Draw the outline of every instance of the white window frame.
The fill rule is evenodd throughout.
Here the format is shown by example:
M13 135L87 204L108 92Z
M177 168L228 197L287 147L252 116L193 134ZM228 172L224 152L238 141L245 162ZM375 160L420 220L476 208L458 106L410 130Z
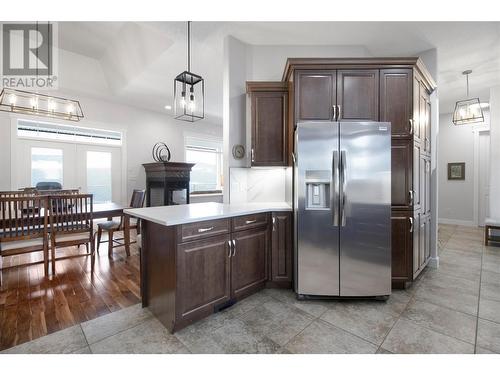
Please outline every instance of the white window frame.
M190 194L197 194L218 193L222 194L224 188L223 183L223 139L219 137L196 133L184 133L184 159L187 163L187 152L191 142L198 142L201 144L206 143L207 145L206 149L215 149L219 157L217 159L217 179L218 189L210 191L190 191ZM193 150L197 148L201 150L205 147L201 146L191 146ZM211 148L209 144L217 144L217 147Z

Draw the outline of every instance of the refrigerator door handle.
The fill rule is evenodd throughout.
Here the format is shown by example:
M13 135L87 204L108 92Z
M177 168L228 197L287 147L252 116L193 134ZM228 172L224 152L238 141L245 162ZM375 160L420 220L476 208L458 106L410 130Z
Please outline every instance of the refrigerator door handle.
M345 194L346 186L346 151L342 149L340 157L340 167L341 171L340 178L341 179L340 184L341 191L340 192L340 202L341 222L341 226L345 226L346 224L345 206L346 198L346 192Z
M339 226L339 182L338 184L339 178L339 170L338 151L334 150L332 153L332 178L330 192L331 197L330 198L330 204L332 212L333 226Z

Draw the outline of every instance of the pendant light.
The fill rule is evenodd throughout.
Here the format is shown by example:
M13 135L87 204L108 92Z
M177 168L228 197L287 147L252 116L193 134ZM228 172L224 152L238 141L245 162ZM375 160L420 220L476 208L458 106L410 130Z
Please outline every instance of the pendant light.
M65 98L8 88L3 88L0 94L0 111L17 113L40 116L44 116L73 121L80 121L84 116L79 101ZM38 49L36 49L36 81L38 81L38 62L39 60ZM50 36L52 31L50 31L48 43L50 49L51 43ZM38 40L38 21L37 24L37 45L39 45ZM51 53L49 49L49 65ZM50 23L48 23L49 29L51 30Z
M467 90L466 92L467 96L465 100L457 101L455 107L452 120L455 125L463 125L475 123L484 121L484 117L479 98L469 98L469 76L472 72L472 70L467 70L461 73L466 76L466 80Z
M204 81L201 76L191 72L191 53L190 49L191 45L190 36L190 31L191 21L187 21L187 70L176 76L174 80L174 117L180 120L192 122L200 120L204 118Z

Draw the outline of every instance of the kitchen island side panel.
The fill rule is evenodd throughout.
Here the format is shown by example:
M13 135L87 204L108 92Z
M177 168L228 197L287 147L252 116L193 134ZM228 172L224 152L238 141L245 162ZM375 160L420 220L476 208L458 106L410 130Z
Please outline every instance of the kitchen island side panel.
M169 227L145 220L142 221L143 237L143 247L141 250L141 258L143 295L142 297L143 307L147 307L162 323L166 327L172 332L174 328L175 319L176 277L176 227Z

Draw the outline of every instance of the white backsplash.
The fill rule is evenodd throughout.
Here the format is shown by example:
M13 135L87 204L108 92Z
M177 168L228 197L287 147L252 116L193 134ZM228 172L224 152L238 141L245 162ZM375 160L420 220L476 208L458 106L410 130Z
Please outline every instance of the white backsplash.
M284 202L291 203L291 168L230 168L230 203L256 202Z

